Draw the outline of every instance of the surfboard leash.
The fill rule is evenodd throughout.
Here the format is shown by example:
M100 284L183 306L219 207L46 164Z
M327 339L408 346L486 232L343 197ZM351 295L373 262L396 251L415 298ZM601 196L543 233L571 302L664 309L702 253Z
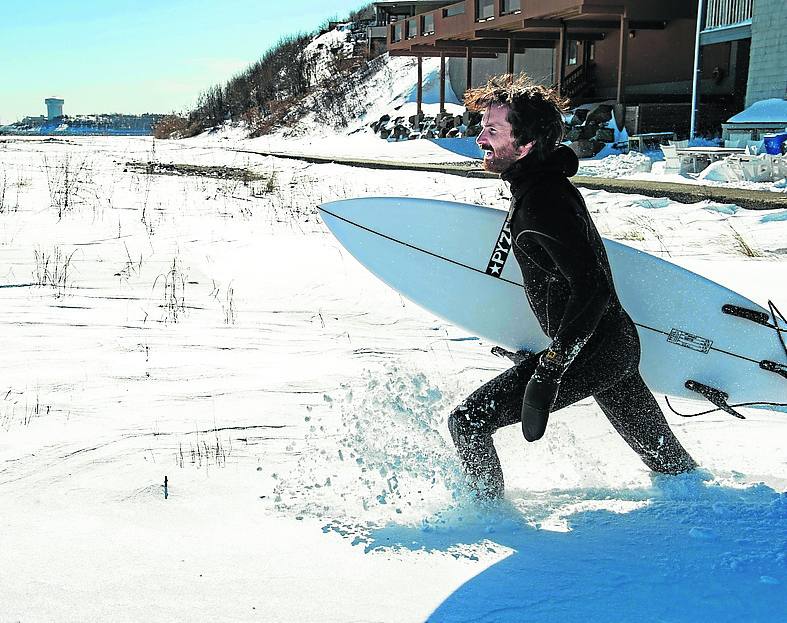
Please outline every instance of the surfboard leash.
M688 418L700 416L716 412L717 411L726 411L722 407L718 407L708 410L696 413L681 413L674 408L671 403L668 396L665 395L665 401L672 412L681 417ZM787 403L780 403L759 401L757 402L750 402L727 405L733 409L741 407L754 406L764 406L787 407ZM739 419L745 419L743 415L738 414Z

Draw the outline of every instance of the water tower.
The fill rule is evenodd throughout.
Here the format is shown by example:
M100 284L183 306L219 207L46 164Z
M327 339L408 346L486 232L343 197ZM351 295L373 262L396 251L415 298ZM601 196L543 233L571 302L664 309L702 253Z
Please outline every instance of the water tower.
M63 108L64 100L60 98L55 97L51 97L44 100L47 107L47 118L50 120L63 116Z

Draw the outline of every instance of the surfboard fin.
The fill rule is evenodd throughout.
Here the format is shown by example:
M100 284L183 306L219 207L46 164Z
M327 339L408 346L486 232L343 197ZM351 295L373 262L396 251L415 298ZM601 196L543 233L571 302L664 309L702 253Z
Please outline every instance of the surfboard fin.
M748 320L769 327L773 328L770 322L770 318L767 313L749 309L730 304L726 304L722 306L722 312L725 314L734 316Z
M759 363L760 368L777 374L787 379L787 366L768 360L764 360Z
M779 341L787 357L787 343L784 338L787 330L779 326L779 320L787 323L785 317L770 299L768 303L770 310L771 316L763 312L729 304L722 305L722 312L726 314L742 318L773 329L776 331ZM777 374L787 379L787 365L782 364L768 360L764 360L759 363L760 368Z
M740 419L747 419L743 415L734 410L728 403L729 395L723 391L693 380L687 380L684 385L688 389L701 395L719 409L724 411Z

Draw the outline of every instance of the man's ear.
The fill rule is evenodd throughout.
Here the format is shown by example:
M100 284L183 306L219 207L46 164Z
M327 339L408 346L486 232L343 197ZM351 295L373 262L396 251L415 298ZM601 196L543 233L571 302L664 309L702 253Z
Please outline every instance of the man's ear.
M535 141L532 141L524 145L517 147L515 152L518 160L526 156L535 146Z

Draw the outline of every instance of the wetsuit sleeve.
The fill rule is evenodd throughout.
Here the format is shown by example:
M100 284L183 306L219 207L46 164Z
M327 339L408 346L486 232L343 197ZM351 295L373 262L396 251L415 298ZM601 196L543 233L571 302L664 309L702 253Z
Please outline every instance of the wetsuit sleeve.
M553 189L539 197L538 190L534 191L535 196L529 198L533 204L539 206L538 215L530 221L529 228L522 231L520 235L526 236L545 250L569 285L570 293L560 324L550 347L542 357L541 364L560 376L574 359L595 330L611 298L612 289L601 259L594 250L591 240L591 225L585 207L578 205L577 199L566 192L557 192Z

